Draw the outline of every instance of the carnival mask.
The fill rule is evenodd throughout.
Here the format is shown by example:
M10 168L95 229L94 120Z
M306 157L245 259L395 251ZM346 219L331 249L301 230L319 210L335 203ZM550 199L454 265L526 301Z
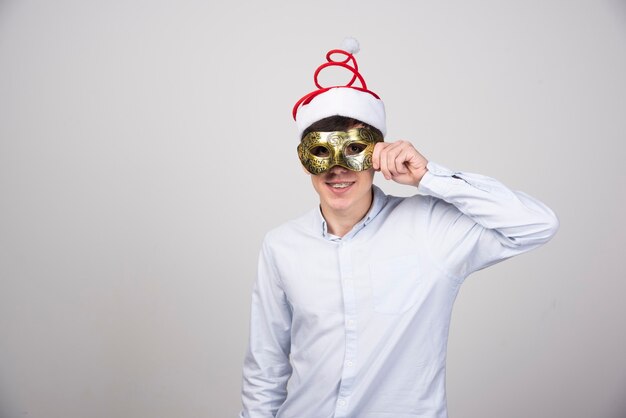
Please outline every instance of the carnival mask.
M367 128L354 128L347 131L325 132L311 132L306 135L298 146L298 155L302 164L311 174L315 175L325 172L334 166L338 165L353 171L363 171L369 169L372 165L372 156L375 144L384 140L382 136Z

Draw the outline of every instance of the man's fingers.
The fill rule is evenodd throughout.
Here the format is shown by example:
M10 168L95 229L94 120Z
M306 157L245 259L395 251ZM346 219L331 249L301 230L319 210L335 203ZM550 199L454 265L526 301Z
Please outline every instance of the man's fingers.
M383 151L390 143L382 142L380 142L375 144L374 150L372 156L372 165L375 170L380 170L381 166L380 162L381 154Z
M388 162L387 158L388 150L388 146L381 150L381 152L379 158L379 165L380 163L379 169L385 178L385 179L389 180L391 175L388 168Z
M413 171L420 168L421 159L425 162L421 165L425 165L426 161L413 146L409 141L400 141L381 143L376 144L372 157L372 165L375 170L380 171L387 180L394 180L405 184L406 181L413 183L412 176L414 176Z
M406 164L410 156L410 144L404 141L400 141L398 148L398 152L395 161L396 171L400 174L405 174L409 171Z
M407 164L406 166L407 159L409 156L407 151L406 150L402 150L402 151L398 156L395 161L396 161L396 168L397 172L401 174L405 174L408 173Z
M377 143L372 156L372 165L374 169L381 172L386 179L390 179L399 173L402 173L404 168L399 167L402 163L396 161L401 151L402 143L396 142L391 143Z
M384 147L384 142L380 142L375 144L373 153L372 154L372 166L377 172L380 168L380 164L379 162L380 154L381 151Z
M376 144L372 158L373 164L374 169L381 172L386 179L390 179L390 175L387 162L387 149L393 144L389 143L385 143L381 142Z
M400 174L404 174L408 171L405 164L406 160L408 156L407 148L408 144L404 141L397 141L391 146L386 149L387 153L387 162L388 168L390 175L395 177Z
M397 175L396 162L396 158L398 155L397 145L395 142L394 144L386 149L386 156L387 168L389 172L391 177Z
M382 170L384 175L386 179L390 179L398 174L396 166L396 159L398 155L399 149L399 144L396 142L389 144L381 153L381 164L383 168Z

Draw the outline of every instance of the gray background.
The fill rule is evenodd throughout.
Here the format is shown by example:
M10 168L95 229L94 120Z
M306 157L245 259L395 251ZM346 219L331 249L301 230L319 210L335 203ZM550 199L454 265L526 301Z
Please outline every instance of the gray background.
M312 74L328 49L337 47L346 34L361 40L359 63L368 84L387 102L389 139L409 139L430 159L451 168L490 175L541 198L560 215L561 231L547 246L473 275L464 285L455 306L449 345L447 385L451 418L517 417L626 418L626 320L624 250L624 161L626 133L626 3L617 0L409 1L158 1L0 0L0 418L135 417L234 417L239 409L241 364L247 342L249 303L259 245L267 230L312 208L317 198L296 158L296 129L290 117L292 103L313 88ZM379 176L376 181L389 193L410 194L410 189L387 183Z

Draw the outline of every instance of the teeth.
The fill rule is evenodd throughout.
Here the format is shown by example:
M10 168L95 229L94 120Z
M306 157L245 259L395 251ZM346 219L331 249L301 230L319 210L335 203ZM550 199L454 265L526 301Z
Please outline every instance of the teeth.
M336 188L345 188L351 185L353 183L332 183L334 184L330 184L331 187Z

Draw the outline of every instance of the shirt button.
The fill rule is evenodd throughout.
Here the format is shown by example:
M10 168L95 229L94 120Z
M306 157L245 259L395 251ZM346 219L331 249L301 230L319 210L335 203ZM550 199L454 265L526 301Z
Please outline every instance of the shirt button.
M339 399L338 401L338 405L343 407L344 406L346 405L346 400L342 399Z
M348 320L347 323L348 326L350 327L354 326L355 322L354 320Z
M347 361L346 364L348 367L351 367L355 364L351 361Z

